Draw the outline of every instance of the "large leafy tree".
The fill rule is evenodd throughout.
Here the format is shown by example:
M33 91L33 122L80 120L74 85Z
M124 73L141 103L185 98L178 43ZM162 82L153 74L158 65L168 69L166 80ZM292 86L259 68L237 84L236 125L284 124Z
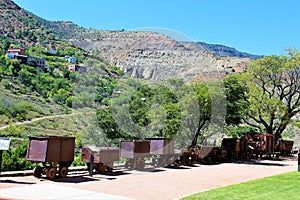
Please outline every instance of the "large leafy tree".
M226 125L231 125L235 126L240 124L243 123L243 120L246 116L249 106L249 102L246 95L247 89L246 85L241 80L239 75L231 75L223 80L226 96Z
M291 121L293 117L299 113L300 109L300 53L295 50L289 50L287 56L269 56L256 60L250 65L247 73L245 74L246 78L245 78L248 89L250 108L249 112L247 113L248 117L246 123L263 131L274 135L276 143L283 132Z

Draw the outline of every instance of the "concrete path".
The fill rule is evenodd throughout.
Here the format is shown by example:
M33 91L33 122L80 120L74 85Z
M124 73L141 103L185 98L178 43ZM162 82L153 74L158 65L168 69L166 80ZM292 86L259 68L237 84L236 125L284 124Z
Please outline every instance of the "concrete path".
M43 200L94 200L92 199L99 200L134 200L132 199L119 196L100 193L92 191L73 188L58 185L50 184L34 184L34 185L12 188L8 188L0 189L0 199L9 199L14 200L18 199L27 200L32 200L36 199Z
M297 171L297 157L293 159L283 160L266 160L241 163L225 163L214 165L196 165L193 167L187 167L183 166L172 168L152 168L149 166L144 171L128 171L123 168L116 169L113 173L104 175L96 174L92 177L88 176L88 171L73 171L64 179L58 178L51 181L42 176L41 180L31 176L0 177L0 197L12 199L43 199L63 199L123 199L152 200L162 199L165 200L171 200L178 199L184 196L225 186L284 173L293 171Z

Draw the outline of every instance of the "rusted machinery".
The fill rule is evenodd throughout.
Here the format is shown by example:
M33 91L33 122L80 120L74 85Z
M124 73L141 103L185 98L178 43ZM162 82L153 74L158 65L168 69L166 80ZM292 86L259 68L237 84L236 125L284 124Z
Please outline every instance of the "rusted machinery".
M241 138L242 140L246 145L246 151L248 152L252 152L249 154L262 157L264 155L268 155L270 158L274 153L274 139L273 135L265 133L252 133L250 134L246 134Z
M74 160L75 137L57 136L29 136L29 140L26 157L26 160L44 164L41 166L37 166L34 170L34 177L41 178L42 174L46 174L46 177L50 179L55 179L57 172L60 177L66 177L68 172L68 168Z
M221 158L223 161L242 160L250 160L251 156L251 152L249 151L248 142L243 138L223 138L221 148L221 152L222 154Z
M249 133L240 138L223 138L221 148L222 155L222 159L225 161L238 160L250 160L250 158L254 156L256 157L266 155L270 156L274 154L274 139L273 135L264 133Z
M276 155L280 155L289 156L292 154L292 151L294 143L295 142L291 141L280 139L276 145L275 146L275 151Z
M189 166L196 163L203 164L209 164L237 160L249 160L253 157L274 155L274 139L273 135L262 133L261 134L255 133L249 133L240 138L223 138L221 147L211 146L202 146L198 145L187 149L178 150L181 152L176 152L174 148L174 138L149 138L144 141L120 141L119 156L117 154L119 148L104 147L99 148L99 150L95 155L93 168L102 173L111 171L114 168L112 163L120 158L126 159L125 168L128 169L144 169L145 165L145 160L149 160L154 167L164 167L170 165L184 165ZM90 156L87 150L83 150L83 161L89 162ZM292 147L292 143L286 142L285 147L282 143L286 150L281 150L288 152ZM107 152L107 156L104 154L105 148Z
M149 141L121 141L120 144L120 158L124 158L128 160L126 161L125 165L125 168L132 169L144 169L145 165L145 158L149 157L150 153L150 145Z
M114 162L119 160L119 148L111 147L94 147L96 148L96 152L94 152L93 157L94 157L93 164L93 169L97 170L96 171L96 172L101 173L112 172L113 170L113 164ZM91 153L91 152L89 148L84 147L83 149L82 147L82 161L87 163L88 169L90 165Z
M181 155L177 153L175 153L174 146L174 139L172 138L149 138L150 148L150 155L152 158L152 165L156 167L164 167L169 165L175 162L175 160Z
M193 165L195 163L199 163L199 155L201 150L201 146L196 145L198 146L194 147L191 147L187 149L183 149L182 148L180 157L175 161L182 165L189 166Z
M221 161L221 156L222 156L221 152L221 148L220 147L208 146L202 146L199 152L199 163L208 164L216 163Z

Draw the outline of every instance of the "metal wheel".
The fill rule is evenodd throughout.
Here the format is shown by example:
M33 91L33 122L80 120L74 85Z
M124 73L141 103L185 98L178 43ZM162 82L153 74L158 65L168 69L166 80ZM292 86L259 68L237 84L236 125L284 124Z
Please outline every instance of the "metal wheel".
M134 167L134 163L133 159L128 159L130 160L127 160L125 164L125 168L126 168L130 170L132 170Z
M106 168L109 173L112 173L113 171L113 162L109 162L111 163L107 163Z
M68 167L64 166L62 167L60 167L59 170L59 176L63 178L65 178L67 175L68 171Z
M100 174L101 173L105 173L107 171L106 164L105 166L102 162L101 164L100 162L98 170Z
M138 158L135 163L135 168L139 170L143 170L145 167L145 162L144 158Z
M36 167L35 167L33 172L33 176L37 178L41 178L43 172L43 168L39 166L38 166Z
M56 167L49 167L46 171L46 177L50 179L54 179L56 176L56 170L57 172Z

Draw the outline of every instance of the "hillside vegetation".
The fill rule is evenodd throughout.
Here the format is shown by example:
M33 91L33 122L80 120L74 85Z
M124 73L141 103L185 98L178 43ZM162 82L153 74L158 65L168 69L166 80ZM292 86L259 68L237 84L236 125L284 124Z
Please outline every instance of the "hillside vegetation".
M69 118L67 114L71 115L80 113L79 109L86 109L92 107L100 106L108 101L109 97L113 91L113 86L118 78L122 76L123 72L117 68L111 65L100 55L96 52L88 52L72 44L62 40L50 30L45 29L36 17L25 11L11 1L7 0L1 0L0 5L1 23L0 30L1 34L0 39L0 117L0 137L9 137L13 140L12 145L15 146L29 135L41 135L54 134L73 135L81 129L69 128L68 124L74 123L70 118L66 121L62 120L63 124L57 122L55 118L47 118L47 116L65 116L60 118ZM9 47L22 48L26 50L26 56L41 58L46 61L46 68L42 69L34 64L27 65L16 59L11 60L5 54ZM76 58L76 64L86 68L86 73L81 73L77 71L71 72L68 67L74 63L69 63L65 56ZM37 122L27 123L29 121L35 119L42 119ZM39 125L42 122L47 124L47 128ZM26 122L26 125L22 125L22 122ZM104 92L107 95L101 96ZM54 49L54 53L49 51Z
M78 149L87 144L93 144L99 146L118 146L120 140L137 139L153 137L182 137L174 143L177 150L203 143L213 145L220 143L223 136L239 137L245 133L255 131L271 133L281 121L283 125L276 135L277 140L299 110L299 94L298 85L299 72L298 65L300 53L296 51L290 51L288 56L279 56L267 57L254 61L249 58L227 57L219 57L210 52L192 48L167 36L155 32L113 31L102 31L81 28L71 22L50 22L36 16L20 8L10 0L0 0L1 21L0 30L0 137L7 137L11 139L11 149L4 153L6 170L33 168L25 159L26 147L28 135L64 135L76 137L76 164L80 164L80 156ZM275 90L287 92L287 88L291 90L293 95L282 95L291 99L287 101L279 99ZM10 47L17 49L21 48L26 51L18 56L5 54ZM262 88L253 81L269 80L275 86ZM266 122L253 126L251 122L245 128L248 118ZM273 89L270 93L275 95L271 98L265 93L269 88ZM285 73L290 73L289 79L285 79ZM41 68L39 61L45 61ZM259 74L264 78L256 80ZM298 64L290 66L290 62ZM271 68L278 67L278 71ZM291 103L285 106L286 101Z

